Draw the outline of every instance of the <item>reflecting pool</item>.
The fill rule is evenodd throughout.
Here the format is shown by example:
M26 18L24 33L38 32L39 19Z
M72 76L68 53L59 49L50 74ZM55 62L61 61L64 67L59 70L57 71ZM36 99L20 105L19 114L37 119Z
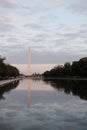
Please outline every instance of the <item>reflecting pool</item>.
M9 84L0 88L0 130L87 130L87 81L70 81L54 79L49 79L39 80L25 79L23 80L17 81Z

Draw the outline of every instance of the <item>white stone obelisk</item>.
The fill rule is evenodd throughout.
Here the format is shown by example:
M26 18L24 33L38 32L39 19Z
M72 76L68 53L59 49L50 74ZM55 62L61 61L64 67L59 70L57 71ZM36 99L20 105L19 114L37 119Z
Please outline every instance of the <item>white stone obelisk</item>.
M31 61L30 52L30 48L28 48L28 76L32 75L31 74ZM28 81L28 107L30 107L30 78Z
M28 48L28 76L32 75L31 74L31 61L30 52L30 48Z

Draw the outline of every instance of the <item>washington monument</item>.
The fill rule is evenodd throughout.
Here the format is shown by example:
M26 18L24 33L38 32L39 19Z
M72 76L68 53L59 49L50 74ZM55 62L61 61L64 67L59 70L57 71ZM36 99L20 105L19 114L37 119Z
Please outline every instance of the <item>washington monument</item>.
M30 52L30 48L28 48L28 74L30 77L31 73L31 61Z
M31 74L31 61L30 52L30 48L28 48L28 76L32 75ZM30 107L30 78L28 81L28 107Z

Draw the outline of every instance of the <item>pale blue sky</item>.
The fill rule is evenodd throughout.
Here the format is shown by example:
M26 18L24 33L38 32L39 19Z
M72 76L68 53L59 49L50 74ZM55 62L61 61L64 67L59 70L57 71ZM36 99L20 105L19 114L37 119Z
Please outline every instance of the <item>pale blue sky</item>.
M28 47L32 48L31 49L31 55L32 63L39 63L37 64L44 63L61 64L68 61L78 60L80 58L87 56L87 0L0 0L0 55L7 57L7 61L10 63L15 64L23 64L27 63L27 55Z

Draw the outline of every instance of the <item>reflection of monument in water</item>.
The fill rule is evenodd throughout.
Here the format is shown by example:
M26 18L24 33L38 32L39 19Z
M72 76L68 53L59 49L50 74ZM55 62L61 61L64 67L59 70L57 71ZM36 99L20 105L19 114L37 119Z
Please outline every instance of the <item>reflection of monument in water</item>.
M30 78L28 81L28 107L30 107Z
M30 77L31 73L31 67L30 54L30 47L28 50L28 74ZM30 107L30 79L28 79L28 107Z

